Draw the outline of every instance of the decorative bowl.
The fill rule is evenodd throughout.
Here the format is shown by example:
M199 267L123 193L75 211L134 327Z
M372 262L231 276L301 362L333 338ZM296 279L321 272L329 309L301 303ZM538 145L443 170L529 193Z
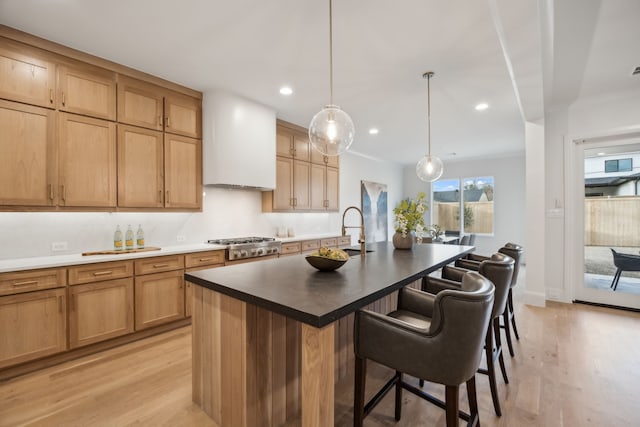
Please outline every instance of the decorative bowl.
M309 255L305 257L308 263L317 269L321 271L332 271L338 269L348 261L348 259L342 260L333 259L321 256Z

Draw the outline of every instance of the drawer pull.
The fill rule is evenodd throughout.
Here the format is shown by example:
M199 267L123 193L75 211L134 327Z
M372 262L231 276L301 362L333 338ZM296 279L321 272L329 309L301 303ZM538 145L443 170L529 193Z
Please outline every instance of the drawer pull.
M201 258L200 257L199 262L203 262L212 261L216 258Z
M153 267L156 268L164 268L169 267L169 264L165 263L166 264L154 264Z
M62 309L62 298L63 298L62 296L58 296L58 309L61 314L63 310Z
M98 272L94 272L93 275L96 276L100 276L109 275L113 274L113 271L102 271Z
M30 280L32 281L17 282L12 284L13 287L21 287L26 286L37 285L39 281L35 280Z

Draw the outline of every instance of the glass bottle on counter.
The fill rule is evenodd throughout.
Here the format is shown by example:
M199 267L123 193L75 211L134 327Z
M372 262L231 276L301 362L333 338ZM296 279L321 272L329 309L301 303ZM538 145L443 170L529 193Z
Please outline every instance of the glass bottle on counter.
M130 224L129 224L126 232L125 235L125 246L127 250L135 249L134 248L134 234Z
M141 224L139 224L136 234L136 242L137 248L141 249L144 248L144 232L142 228L141 229Z
M123 235L119 225L117 225L116 230L114 234L114 250L119 251L123 250Z

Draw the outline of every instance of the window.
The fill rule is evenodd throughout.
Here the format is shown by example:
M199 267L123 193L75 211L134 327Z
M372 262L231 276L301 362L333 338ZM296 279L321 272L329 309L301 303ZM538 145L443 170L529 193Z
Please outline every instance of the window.
M494 233L494 177L472 177L474 178L450 179L435 182L432 186L432 224L438 224L444 230L463 233L490 234ZM459 196L462 190L462 197Z
M632 162L632 158L627 158L625 159L609 160L605 160L605 173L633 171Z

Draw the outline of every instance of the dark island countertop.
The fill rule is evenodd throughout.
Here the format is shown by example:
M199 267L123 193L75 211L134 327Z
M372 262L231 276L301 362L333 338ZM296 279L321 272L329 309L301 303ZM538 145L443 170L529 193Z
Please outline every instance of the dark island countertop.
M473 251L475 247L437 244L417 244L410 250L395 250L391 242L379 242L366 245L369 251L363 259L360 255L353 256L338 270L331 272L320 272L307 263L303 255L209 269L185 274L185 279L195 284L305 323L320 328L367 305Z

